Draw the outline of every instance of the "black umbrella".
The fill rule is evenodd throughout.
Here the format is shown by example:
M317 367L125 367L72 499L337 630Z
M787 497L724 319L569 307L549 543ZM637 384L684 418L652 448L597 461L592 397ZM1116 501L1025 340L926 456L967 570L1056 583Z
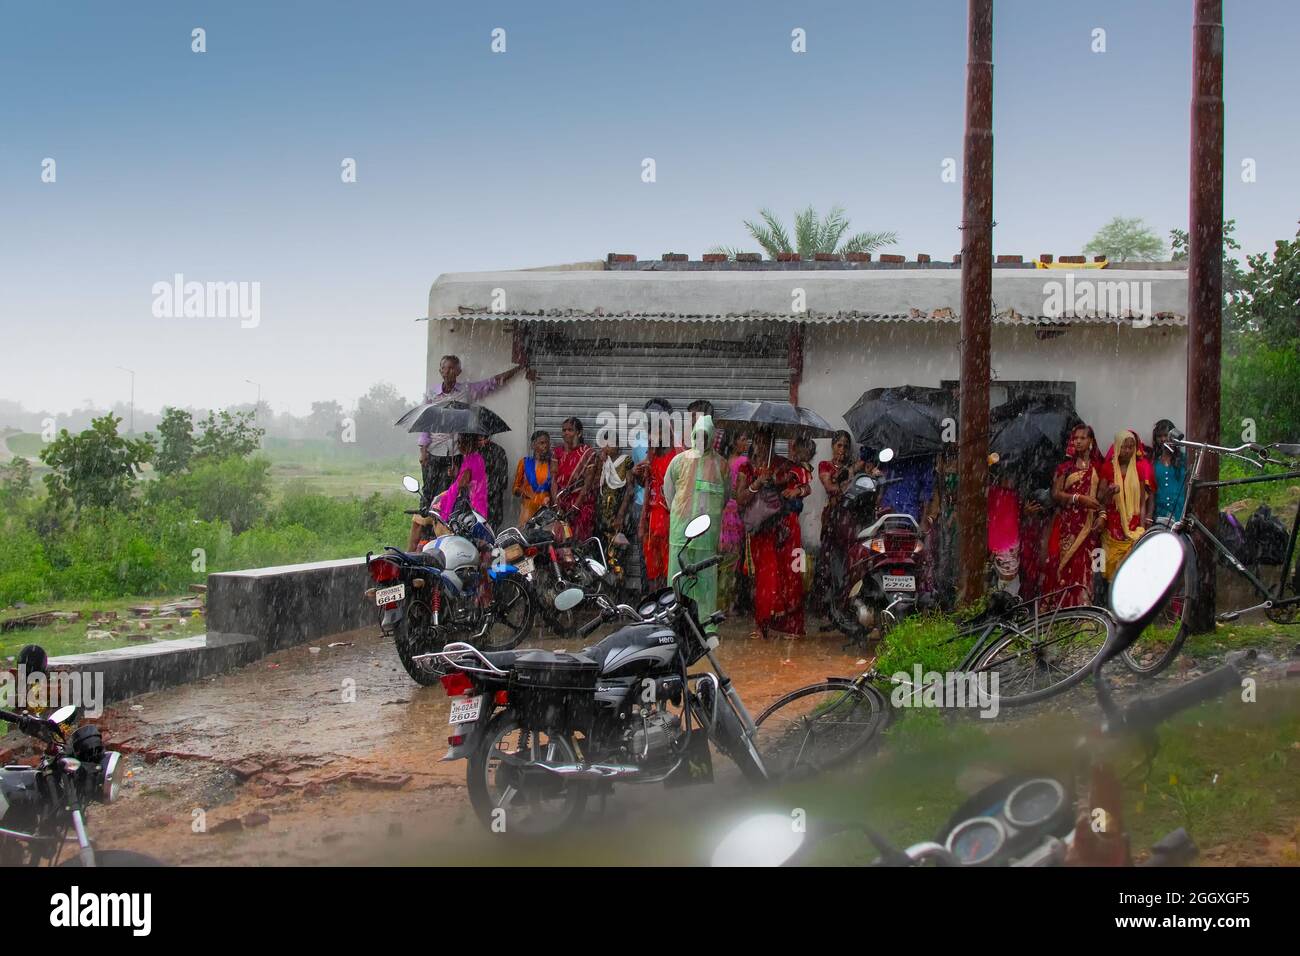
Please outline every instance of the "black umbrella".
M1063 459L1071 429L1081 421L1069 398L1048 396L1014 400L994 408L990 414L990 448L1010 467L1028 477L1035 477L1045 472Z
M458 401L441 403L427 403L409 410L395 423L395 427L407 426L409 432L453 433L460 434L492 435L512 430L496 413L481 405L473 405Z
M951 393L947 389L908 385L867 390L843 416L856 440L871 449L892 448L898 458L937 454L944 450L945 419L954 418Z
M723 415L715 416L715 422L720 425L729 426L740 430L764 428L771 430L775 438L792 439L802 437L831 437L837 431L832 425L814 411L787 402L773 401L743 401L733 404Z

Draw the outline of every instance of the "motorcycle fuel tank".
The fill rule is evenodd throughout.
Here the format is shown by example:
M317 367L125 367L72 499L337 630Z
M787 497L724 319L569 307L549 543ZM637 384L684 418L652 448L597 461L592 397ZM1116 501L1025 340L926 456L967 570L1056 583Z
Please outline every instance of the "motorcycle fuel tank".
M445 568L449 571L477 564L478 558L478 550L476 545L468 539L455 535L443 535L426 544L425 551L436 550L442 554L445 564Z

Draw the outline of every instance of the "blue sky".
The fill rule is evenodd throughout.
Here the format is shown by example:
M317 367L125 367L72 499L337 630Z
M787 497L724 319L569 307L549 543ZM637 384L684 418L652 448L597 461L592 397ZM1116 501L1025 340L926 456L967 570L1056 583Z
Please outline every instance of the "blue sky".
M139 408L251 402L257 380L274 408L304 413L314 398L350 402L381 378L414 398L423 385L424 309L429 284L442 272L530 266L602 257L607 251L700 253L717 243L750 247L740 223L765 204L789 217L799 206L843 204L858 229L896 229L900 252L947 258L959 248L960 184L940 181L943 159L961 156L965 61L965 1L662 3L24 3L1 0L0 14L0 397L51 410L124 399L133 367ZM1141 216L1162 234L1186 224L1192 0L1067 3L995 0L995 252L1074 253L1112 215ZM1300 110L1289 68L1300 45L1300 3L1254 0L1226 4L1226 211L1249 253L1295 233L1300 211ZM178 273L192 280L260 282L261 324L245 330L236 319L155 318L152 285ZM341 183L340 162L357 160L358 182ZM790 51L793 28L807 31L807 54ZM191 52L192 28L206 29L207 53ZM655 158L657 182L641 182L641 160ZM492 29L506 30L506 53L490 51ZM40 181L44 158L57 161L57 182ZM1254 159L1258 181L1242 183L1240 162ZM1093 29L1106 30L1106 53L1091 52Z

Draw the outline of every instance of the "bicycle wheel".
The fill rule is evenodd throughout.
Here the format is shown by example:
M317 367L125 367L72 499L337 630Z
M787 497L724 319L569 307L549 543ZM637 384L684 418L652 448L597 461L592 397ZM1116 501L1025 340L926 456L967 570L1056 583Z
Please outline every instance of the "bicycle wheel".
M1195 592L1197 554L1191 543L1188 539L1187 556L1182 584L1175 591L1149 627L1128 647L1121 652L1123 663L1134 674L1145 677L1153 676L1164 670L1180 652L1188 633L1187 619L1191 597Z
M997 676L996 694L1000 705L1015 706L1037 702L1059 694L1083 680L1088 674L1097 656L1113 634L1115 625L1110 616L1099 608L1071 607L1040 615L1020 624L1007 623L1000 626L991 643L977 658L973 671Z
M876 738L888 721L887 701L880 691L864 681L829 680L795 690L771 705L756 719L757 732L754 743L770 779L778 779L798 773L810 775L842 764Z

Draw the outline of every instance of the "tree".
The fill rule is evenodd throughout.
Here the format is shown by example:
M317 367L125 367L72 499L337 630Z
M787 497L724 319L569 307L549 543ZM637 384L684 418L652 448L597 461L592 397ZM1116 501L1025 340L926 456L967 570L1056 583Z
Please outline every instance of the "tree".
M194 459L217 461L232 458L243 458L251 454L259 448L265 430L254 426L254 411L232 412L224 410L217 415L211 412L199 424L204 431L195 444Z
M32 495L31 478L32 474L29 460L21 455L15 455L10 462L0 465L0 500L7 504L12 504L24 501Z
M339 402L331 400L312 402L311 411L308 417L308 424L313 437L323 437L334 438L339 435L344 414L344 410Z
M1234 239L1235 220L1227 220L1223 222L1222 254L1223 312L1224 345L1226 350L1237 351L1237 333L1243 329L1246 320L1241 308L1246 296L1245 291L1247 276L1240 263L1233 253L1240 250L1240 244ZM1171 257L1172 261L1187 261L1189 240L1186 230L1170 229Z
M1148 261L1160 259L1164 254L1164 244L1158 235L1139 218L1116 217L1100 228L1084 248L1085 253L1093 255L1105 255L1109 261Z
M158 427L159 433L159 450L156 457L155 466L158 473L163 476L168 476L186 471L195 453L195 444L192 432L193 424L190 412L172 407L164 407L162 419Z
M1252 331L1256 331L1270 348L1300 348L1300 229L1293 240L1276 240L1273 253L1261 253L1246 257L1250 270L1243 283L1245 319Z
M130 439L119 435L117 427L122 420L110 414L92 420L90 428L74 436L65 429L41 452L40 459L53 470L44 479L51 500L61 505L71 503L78 511L85 506L124 508L129 506L143 465L151 460L155 449L148 433L141 439Z
M746 219L744 224L751 237L762 247L770 259L776 259L779 253L798 252L800 259L813 259L816 253L830 253L834 254L871 252L898 242L897 233L892 231L856 233L841 243L850 226L850 220L845 216L843 208L836 205L823 219L811 205L794 215L794 241L777 215L767 208L760 209L760 224ZM722 252L734 259L738 250L716 246L713 252Z
M381 382L372 386L365 395L358 399L355 415L357 445L371 457L395 456L404 453L413 454L415 449L415 437L398 428L393 423L409 408L409 404L391 383Z

